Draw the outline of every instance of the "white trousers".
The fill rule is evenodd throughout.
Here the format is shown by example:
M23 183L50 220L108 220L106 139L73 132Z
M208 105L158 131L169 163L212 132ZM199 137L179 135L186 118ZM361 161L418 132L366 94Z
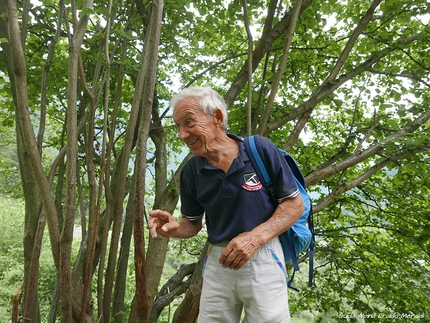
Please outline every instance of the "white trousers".
M203 275L203 284L200 307L199 323L239 323L243 311L244 315L243 323L289 323L290 319L285 271L279 261L284 259L281 245L278 238L269 241L259 249L253 257L240 270L235 270L224 268L219 264L219 258L226 245L210 245L205 263Z

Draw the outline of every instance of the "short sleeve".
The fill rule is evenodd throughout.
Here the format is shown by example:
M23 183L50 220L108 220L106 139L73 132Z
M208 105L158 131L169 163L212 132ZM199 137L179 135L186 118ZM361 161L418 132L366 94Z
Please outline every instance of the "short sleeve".
M180 192L181 207L180 207L182 215L186 217L191 221L197 220L203 217L204 213L204 209L198 202L196 198L196 185L192 183L195 182L195 178L197 171L193 158L184 166L180 176Z
M278 147L268 139L264 137L260 137L260 141L265 157L267 170L271 179L273 182L277 196L278 203L287 198L295 198L300 194L293 175L292 172L285 159Z

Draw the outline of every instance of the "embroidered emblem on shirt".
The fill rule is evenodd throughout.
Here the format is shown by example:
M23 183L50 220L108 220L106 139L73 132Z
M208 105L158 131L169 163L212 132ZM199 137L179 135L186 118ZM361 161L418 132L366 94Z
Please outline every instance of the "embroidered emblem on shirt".
M245 189L249 191L256 191L261 189L262 188L262 184L257 174L255 173L244 174L244 184L241 186Z

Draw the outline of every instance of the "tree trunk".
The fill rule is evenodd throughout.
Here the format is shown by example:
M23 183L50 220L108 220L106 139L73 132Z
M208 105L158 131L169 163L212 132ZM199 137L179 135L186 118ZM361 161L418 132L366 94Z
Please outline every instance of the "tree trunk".
M152 126L150 132L150 136L155 145L155 194L154 209L163 208L163 193L167 186L167 157L166 134L162 126L162 117L161 119L158 112L159 108L158 101L154 101L152 112ZM157 292L164 265L166 252L168 244L168 239L153 239L149 236L149 243L146 258L147 256L147 263L152 265L148 267L147 274L148 285L147 283L149 306L151 312L152 305Z
M135 269L136 275L136 291L135 295L137 310L137 318L136 323L144 322L148 322L149 316L149 304L147 290L147 283L145 253L144 226L144 203L146 168L146 164L147 142L148 142L155 89L156 79L156 72L162 15L163 9L163 0L155 0L152 5L150 21L148 30L145 35L145 45L142 57L143 57L142 71L139 74L137 85L145 78L145 83L142 82L143 94L142 102L143 114L141 120L136 148L136 188L134 198L135 207L134 218Z
M18 102L23 100L23 98L18 99L17 87L15 75L15 68L12 50L9 43L2 42L2 45L11 86L11 90L14 102L15 110L16 141L17 145L17 152L25 201L25 209L24 246L24 272L22 313L26 313L23 320L29 320L36 323L40 322L40 317L37 286L38 270L38 266L35 267L39 255L33 252L41 248L40 241L35 243L36 236L42 204L38 190L36 179L33 172L27 150L22 137L21 127L19 115ZM2 38L9 39L9 27L4 19L0 19L0 33ZM5 1L0 1L0 14L5 14L6 10ZM21 80L25 80L25 76Z
M118 266L115 283L114 298L113 296L112 307L113 310L112 315L116 323L120 323L124 322L125 309L124 300L126 289L128 266L128 262L130 258L130 250L133 231L133 221L134 199L129 198L127 202L126 212L124 222L121 240L121 244L118 262ZM134 197L135 187L134 176L133 179L129 195Z
M180 305L175 312L172 323L195 323L198 317L201 291L203 281L202 272L205 260L208 250L209 243L207 242L202 250L201 254L190 283L190 287L186 293L184 299Z

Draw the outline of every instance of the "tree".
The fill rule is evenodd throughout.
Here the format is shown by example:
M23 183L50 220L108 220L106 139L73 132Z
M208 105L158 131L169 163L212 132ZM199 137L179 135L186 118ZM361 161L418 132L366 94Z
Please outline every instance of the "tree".
M168 239L152 240L144 235L145 208L158 207L174 212L178 199L178 179L186 157L170 175L168 169L175 154L182 154L183 148L176 140L166 104L172 93L180 87L200 84L213 87L223 94L229 108L230 132L242 134L261 133L292 153L301 165L314 200L314 210L318 236L314 287L291 297L292 312L317 309L321 314L355 312L422 314L429 305L429 287L422 280L429 275L429 219L428 212L429 182L426 170L429 160L430 79L428 5L425 1L298 1L286 4L276 1L160 2L43 2L39 4L1 0L2 88L9 86L12 91L2 91L5 111L14 111L17 149L26 208L24 247L25 270L22 303L23 321L41 322L38 293L38 262L44 226L47 221L53 260L57 269L59 298L53 297L49 322L54 322L61 301L61 319L65 322L117 321L146 322L163 308L162 294L157 294L168 243ZM201 276L196 268L190 280L177 279L178 294L188 291L173 320L196 316ZM124 304L128 263L135 263L136 287L133 304ZM75 262L70 261L73 227L79 218L83 228L81 249ZM44 167L42 156L48 148L58 153L48 169ZM133 241L134 259L128 259ZM397 284L399 272L406 283ZM188 276L190 272L183 269L178 275Z

